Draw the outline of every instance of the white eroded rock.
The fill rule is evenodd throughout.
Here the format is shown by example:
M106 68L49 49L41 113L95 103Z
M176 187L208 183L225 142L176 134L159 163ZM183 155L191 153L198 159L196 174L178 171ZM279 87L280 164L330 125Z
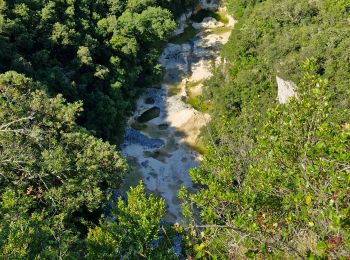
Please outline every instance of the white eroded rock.
M224 26L229 30L200 29L200 33L184 44L168 44L162 54L159 60L164 69L165 75L160 88L150 88L141 96L137 103L137 109L129 121L128 137L122 147L122 155L132 162L131 173L122 190L124 191L142 179L147 190L157 193L165 199L168 206L165 219L170 222L181 222L181 211L180 202L177 196L179 189L183 186L192 189L193 183L188 173L191 168L198 166L202 156L192 148L198 145L200 131L210 120L210 116L196 110L187 103L185 99L201 95L203 81L211 76L212 69L221 62L219 49L229 38L234 22L232 17L230 24ZM135 120L145 111L155 106L161 110L158 117L139 125L135 124ZM176 33L180 33L187 25L188 20L186 15L180 18L178 30ZM209 0L204 3L206 8L217 7L218 0ZM145 102L151 98L153 102ZM210 23L211 19L204 20Z
M188 68L188 62L189 64L188 58L191 52L191 48L190 44L184 43L186 44L177 45L179 44L173 44L169 43L163 52L159 60L160 64L166 69L178 69L187 72Z
M213 64L212 60L202 59L201 59L197 62L192 64L192 73L190 79L189 77L189 81L194 82L196 82L204 80L209 78L212 76L212 72Z
M288 81L285 80L277 76L276 78L278 86L278 99L279 103L283 104L287 103L289 98L297 96L296 95L295 88L296 86L294 82Z
M225 24L216 20L215 18L211 17L205 17L201 23L193 23L192 26L193 28L198 29L206 29L215 28L224 27L225 25Z
M212 31L210 30L205 30L198 34L197 35L198 39L194 41L193 40L194 49L193 51L195 56L201 57L204 56L209 56L204 54L203 51L208 52L218 51L222 46L223 45L227 43L230 37L231 33L231 31L229 30L225 32L218 34L212 33Z

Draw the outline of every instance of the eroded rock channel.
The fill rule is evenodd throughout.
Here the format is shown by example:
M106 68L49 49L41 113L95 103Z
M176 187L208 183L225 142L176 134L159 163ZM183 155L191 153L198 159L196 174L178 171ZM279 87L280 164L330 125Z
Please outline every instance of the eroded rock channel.
M174 33L174 37L164 50L159 60L165 71L165 76L160 88L148 88L138 101L136 111L129 121L125 136L125 140L122 146L122 154L128 161L132 171L127 175L122 189L125 190L142 180L147 190L155 193L164 198L168 206L165 219L170 222L181 221L181 213L180 202L177 196L179 189L183 186L191 189L193 184L189 175L189 169L199 165L201 157L195 148L198 144L199 131L210 119L209 115L196 110L191 102L201 95L203 81L210 77L212 68L220 63L219 51L222 45L227 42L234 25L234 19L226 14L226 10L211 4L202 6L201 10L210 9L211 17L201 17L201 13L186 13L179 19L179 27ZM202 21L194 21L193 17L198 18Z

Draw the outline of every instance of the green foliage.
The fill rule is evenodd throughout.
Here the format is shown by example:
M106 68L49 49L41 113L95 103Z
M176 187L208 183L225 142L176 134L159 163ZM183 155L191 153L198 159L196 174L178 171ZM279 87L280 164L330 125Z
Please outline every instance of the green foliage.
M106 202L106 196L103 192L105 187L114 188L119 184L126 169L124 161L116 151L114 147L91 136L84 130L78 127L75 121L77 114L81 109L81 103L67 104L60 94L54 98L49 98L42 90L35 90L41 86L15 72L8 72L0 76L1 106L0 119L1 124L0 143L2 148L0 165L1 171L1 187L9 187L24 191L30 189L33 197L40 197L44 204L51 206L53 211L64 211L71 214L84 206L91 211L98 208L102 202Z
M168 40L175 25L174 16L198 4L195 0L68 0L0 1L0 94L0 257L8 259L76 259L80 258L97 259L131 258L170 259L176 258L171 249L175 232L183 232L186 254L198 258L228 259L255 258L282 259L287 258L349 258L350 238L350 193L349 58L349 1L247 0L227 0L227 6L239 21L229 42L222 53L226 61L206 84L205 97L192 97L187 101L197 108L211 113L212 121L205 136L207 143L196 148L206 147L202 165L190 172L198 190L194 194L182 189L179 196L184 199L183 212L189 227L175 229L159 223L165 212L165 200L146 195L142 184L129 191L127 203L121 199L113 206L111 215L97 222L114 189L118 188L127 169L125 162L114 147L93 135L116 143L123 130L124 120L141 88L160 78L162 73L157 61L163 44ZM298 95L285 105L276 104L276 75L296 82ZM200 12L191 18L198 21L208 14L226 23L220 13ZM173 42L180 43L195 33L194 29L189 29Z
M149 6L155 5L156 1L157 0L128 0L127 3L126 9L134 13L140 13L145 10Z
M209 148L200 167L191 171L191 178L200 189L192 195L183 189L180 195L185 200L183 213L189 221L189 231L186 235L187 253L198 258L236 259L255 258L287 259L304 258L349 258L350 239L349 220L349 119L349 65L346 53L349 36L348 18L350 9L348 1L297 1L293 0L273 1L230 0L227 5L239 21L228 44L224 48L223 53L226 63L216 70L213 77L206 82L205 99L212 104L210 130L205 136ZM277 94L276 76L298 83L297 98L291 99L287 105L280 105L275 101Z
M167 247L152 246L152 242L159 240L160 221L164 214L165 210L165 203L163 199L159 199L152 195L147 198L142 183L131 189L127 194L127 203L120 198L112 210L111 220L103 221L100 226L90 229L87 237L88 251L88 258L93 259L112 259L119 257L134 259L143 258L150 258L160 254L165 258L167 254L169 258L174 257L169 250L169 243Z
M2 257L14 259L23 258L31 259L37 257L61 258L74 255L72 248L80 244L77 238L84 229L84 219L97 222L96 215L107 201L112 189L119 187L126 169L126 164L114 147L94 137L86 130L77 125L76 118L81 109L81 102L67 103L61 94L51 99L46 95L40 84L13 71L0 75L0 173L0 194L2 201L0 212L0 251Z
M0 3L0 20L1 36L0 43L3 47L0 53L0 70L5 71L14 70L46 85L49 93L55 95L60 93L70 102L83 101L84 110L79 120L80 124L92 131L98 136L113 142L119 141L123 129L125 117L132 106L133 100L137 94L140 87L145 87L159 76L159 70L157 64L160 48L175 27L173 16L170 11L162 7L169 3L159 3L155 0L143 1L138 0L128 1L89 1L85 0L69 1L52 0L48 1L39 0L31 2L22 0L13 2Z
M159 5L172 11L175 15L179 15L183 14L185 10L192 10L196 8L198 4L198 1L196 0L175 0L177 1L171 0L159 0L157 1Z
M79 253L76 246L79 244L77 235L67 228L64 223L64 215L60 214L49 218L45 211L33 211L37 203L31 198L24 194L16 193L12 190L6 190L2 195L2 200L0 206L0 215L1 219L0 226L0 245L1 257L8 259L22 259L45 258L55 259L64 258L77 258Z
M96 224L113 190L119 187L127 168L116 147L96 137L116 143L121 139L125 120L140 89L160 78L162 72L157 62L161 48L176 26L173 15L192 5L194 1L181 1L131 0L93 0L34 0L0 1L0 69L2 73L0 77L0 195L0 257L8 259L74 259L84 257L88 244L85 239L90 225ZM123 231L125 235L122 240L109 234L109 222L103 222L100 228L106 235L105 248L109 246L109 235L119 247L121 253L139 256L145 254L162 255L161 251L152 249L150 242L156 238L159 230L159 221L164 212L164 202L152 196L147 200L140 185L130 193L129 204L119 203L114 217L123 222L114 227L115 232ZM170 257L172 253L164 253Z
M332 120L336 109L331 101L336 96L328 86L328 81L320 78L315 72L318 68L312 59L305 63L306 72L297 89L298 97L291 99L287 105L277 105L268 110L263 118L255 111L243 110L236 121L243 126L220 132L221 141L220 146L214 145L199 169L192 170L191 176L194 181L204 187L192 196L183 191L181 195L188 200L184 206L184 213L192 220L191 225L198 232L203 232L200 237L197 233L189 234L188 239L194 251L204 256L213 255L220 258L233 257L308 257L326 257L333 256L338 258L348 256L350 243L349 212L349 168L350 130L349 123L337 123ZM198 226L189 209L194 206L200 209L201 220L206 226Z
M347 19L349 14L348 3L340 2L335 6L331 7L333 1L298 1L294 0L272 1L239 1L233 0L228 2L231 10L240 6L244 7L245 12L236 25L230 40L224 48L223 54L230 63L224 71L225 76L215 76L226 78L218 86L208 88L209 97L214 103L216 114L230 118L240 112L241 108L248 105L254 99L259 99L262 112L267 109L270 103L275 101L276 91L276 76L296 82L301 81L300 65L305 59L313 57L317 60L318 73L328 79L330 87L337 93L334 100L339 114L343 114L345 121L348 117L341 112L350 104L346 98L346 91L350 83L347 76L349 69L346 46L349 46L349 36L350 32Z

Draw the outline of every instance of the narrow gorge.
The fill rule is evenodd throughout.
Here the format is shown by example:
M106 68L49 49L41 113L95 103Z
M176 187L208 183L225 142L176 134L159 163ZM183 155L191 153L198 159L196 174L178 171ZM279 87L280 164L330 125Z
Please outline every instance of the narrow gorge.
M122 188L124 192L142 180L147 190L164 198L168 206L165 220L171 222L181 222L181 211L180 202L177 196L179 189L183 186L191 190L193 186L188 170L199 165L201 158L200 132L210 119L209 115L205 113L205 109L199 108L197 104L201 97L203 82L211 76L214 68L221 63L220 49L228 40L236 21L227 12L225 8L219 8L217 3L201 3L199 8L194 12L189 12L181 16L178 21L178 27L174 33L172 38L165 48L159 60L164 70L164 79L160 84L147 89L137 102L137 107L135 112L129 120L122 149L122 154L127 160L130 166L130 172L127 176Z

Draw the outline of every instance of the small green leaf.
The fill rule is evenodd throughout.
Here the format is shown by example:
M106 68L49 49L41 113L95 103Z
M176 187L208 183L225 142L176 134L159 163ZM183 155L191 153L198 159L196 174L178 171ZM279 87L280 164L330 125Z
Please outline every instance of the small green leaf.
M323 251L327 249L328 247L327 243L326 243L322 241L323 242L319 242L316 247L318 251L319 250L322 250Z

